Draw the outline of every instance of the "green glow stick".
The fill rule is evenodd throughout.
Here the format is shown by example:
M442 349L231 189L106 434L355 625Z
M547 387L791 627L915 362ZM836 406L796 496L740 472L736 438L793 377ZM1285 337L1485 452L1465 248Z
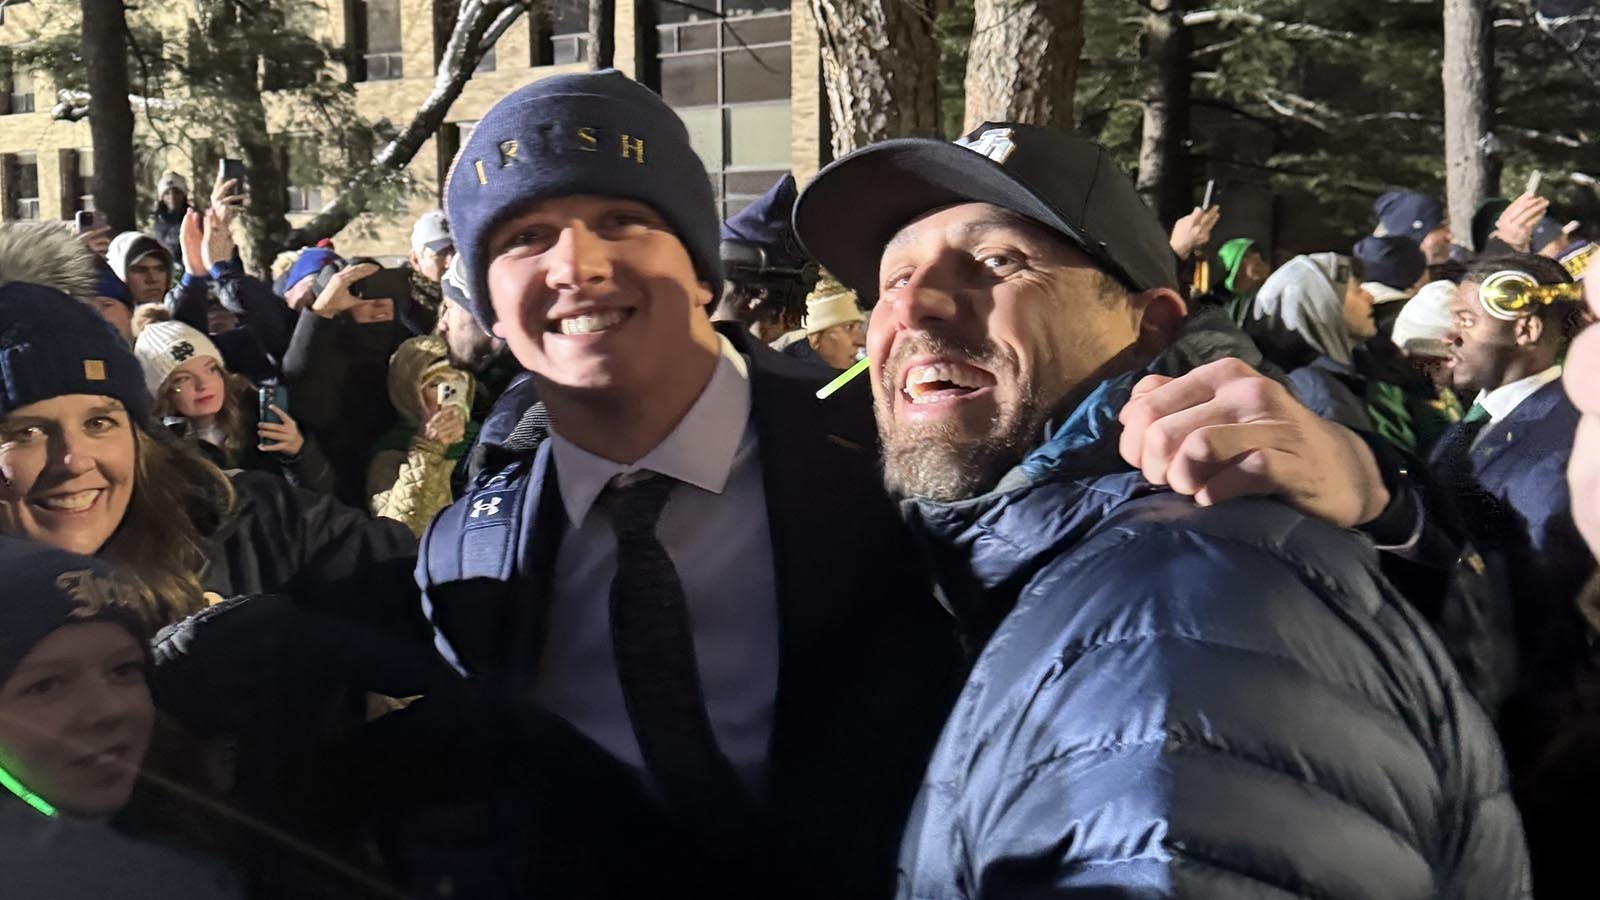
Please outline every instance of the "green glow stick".
M825 386L817 391L816 396L819 400L826 399L843 387L869 367L870 359L864 357Z
M0 767L0 784L37 811L48 817L55 817L58 813L53 806L33 792L29 790L8 771L4 767Z

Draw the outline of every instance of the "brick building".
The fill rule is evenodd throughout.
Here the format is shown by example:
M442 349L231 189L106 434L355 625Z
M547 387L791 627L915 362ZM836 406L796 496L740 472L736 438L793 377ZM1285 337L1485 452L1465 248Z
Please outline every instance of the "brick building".
M806 179L823 163L827 142L817 34L806 0L697 0L691 5L664 0L616 0L615 65L659 91L683 117L728 215L761 194L786 170ZM403 255L412 219L434 205L451 157L478 118L504 93L548 75L585 69L588 5L582 0L547 0L549 12L520 19L498 42L451 109L445 123L408 167L416 185L408 213L384 219L364 217L336 237L342 254ZM77 210L92 208L89 184L93 163L88 123L52 120L57 89L45 74L14 71L0 54L0 220L71 219ZM350 61L342 75L356 85L359 109L371 120L407 121L434 85L434 63L449 33L455 0L345 0L329 5L323 33L348 48ZM306 218L330 196L327 185L297 183L294 153L318 152L314 136L286 136L291 221ZM152 191L159 172L172 167L189 177L196 193L204 193L213 172L191 172L188 158L141 158L141 191ZM39 11L34 4L12 4L0 12L0 48L21 42ZM176 4L149 14L173 19L174 31L182 34L184 9ZM136 142L146 137L144 118L136 116Z

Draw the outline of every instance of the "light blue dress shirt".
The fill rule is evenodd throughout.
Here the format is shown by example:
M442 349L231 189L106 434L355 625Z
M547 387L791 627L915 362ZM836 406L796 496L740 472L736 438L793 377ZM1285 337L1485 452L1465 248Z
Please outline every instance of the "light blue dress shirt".
M534 702L565 719L621 761L643 774L646 768L625 706L611 637L610 590L617 563L616 538L608 515L595 501L609 481L625 473L648 469L677 479L656 531L685 587L699 670L710 721L720 749L752 790L761 790L772 729L778 677L778 610L773 555L757 440L750 418L751 395L746 360L721 336L722 354L707 386L679 424L661 443L633 465L620 464L586 452L555 433L550 438L560 494L570 525L558 548L544 646L532 692Z

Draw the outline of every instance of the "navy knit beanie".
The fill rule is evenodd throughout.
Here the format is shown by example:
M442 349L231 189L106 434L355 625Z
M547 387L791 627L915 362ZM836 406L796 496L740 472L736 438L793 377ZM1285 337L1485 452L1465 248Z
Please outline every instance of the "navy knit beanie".
M479 120L453 164L445 189L446 210L467 279L474 317L487 332L495 320L486 281L488 236L496 225L538 200L582 194L632 199L649 205L668 222L687 251L700 278L710 284L714 298L722 288L718 215L709 178L680 118L653 92L615 70L545 77L502 98Z
M1405 237L1366 237L1353 246L1353 255L1361 261L1365 275L1364 281L1380 283L1399 291L1410 290L1427 269L1426 259L1417 242Z
M136 424L145 424L151 405L140 364L118 334L95 310L50 287L26 283L11 283L0 286L0 419L22 406L68 394L104 395L121 401Z
M148 639L141 614L142 607L136 587L114 575L111 564L98 558L83 556L33 541L0 536L0 572L6 573L6 601L0 604L0 684L7 679L30 650L52 632L66 625L94 621L108 621L124 626L141 645Z

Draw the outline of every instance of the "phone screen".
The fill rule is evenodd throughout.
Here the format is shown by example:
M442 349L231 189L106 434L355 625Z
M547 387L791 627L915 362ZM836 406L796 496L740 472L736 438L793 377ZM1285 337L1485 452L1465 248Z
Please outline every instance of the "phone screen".
M1537 194L1540 190L1542 179L1542 172L1536 169L1529 177L1525 190L1525 194Z
M219 161L219 180L223 182L231 180L236 182L229 195L237 195L245 193L247 189L247 178L244 163L239 160L226 158Z
M408 272L402 268L384 268L351 285L351 294L367 299L387 298L394 301L410 295L410 282Z

